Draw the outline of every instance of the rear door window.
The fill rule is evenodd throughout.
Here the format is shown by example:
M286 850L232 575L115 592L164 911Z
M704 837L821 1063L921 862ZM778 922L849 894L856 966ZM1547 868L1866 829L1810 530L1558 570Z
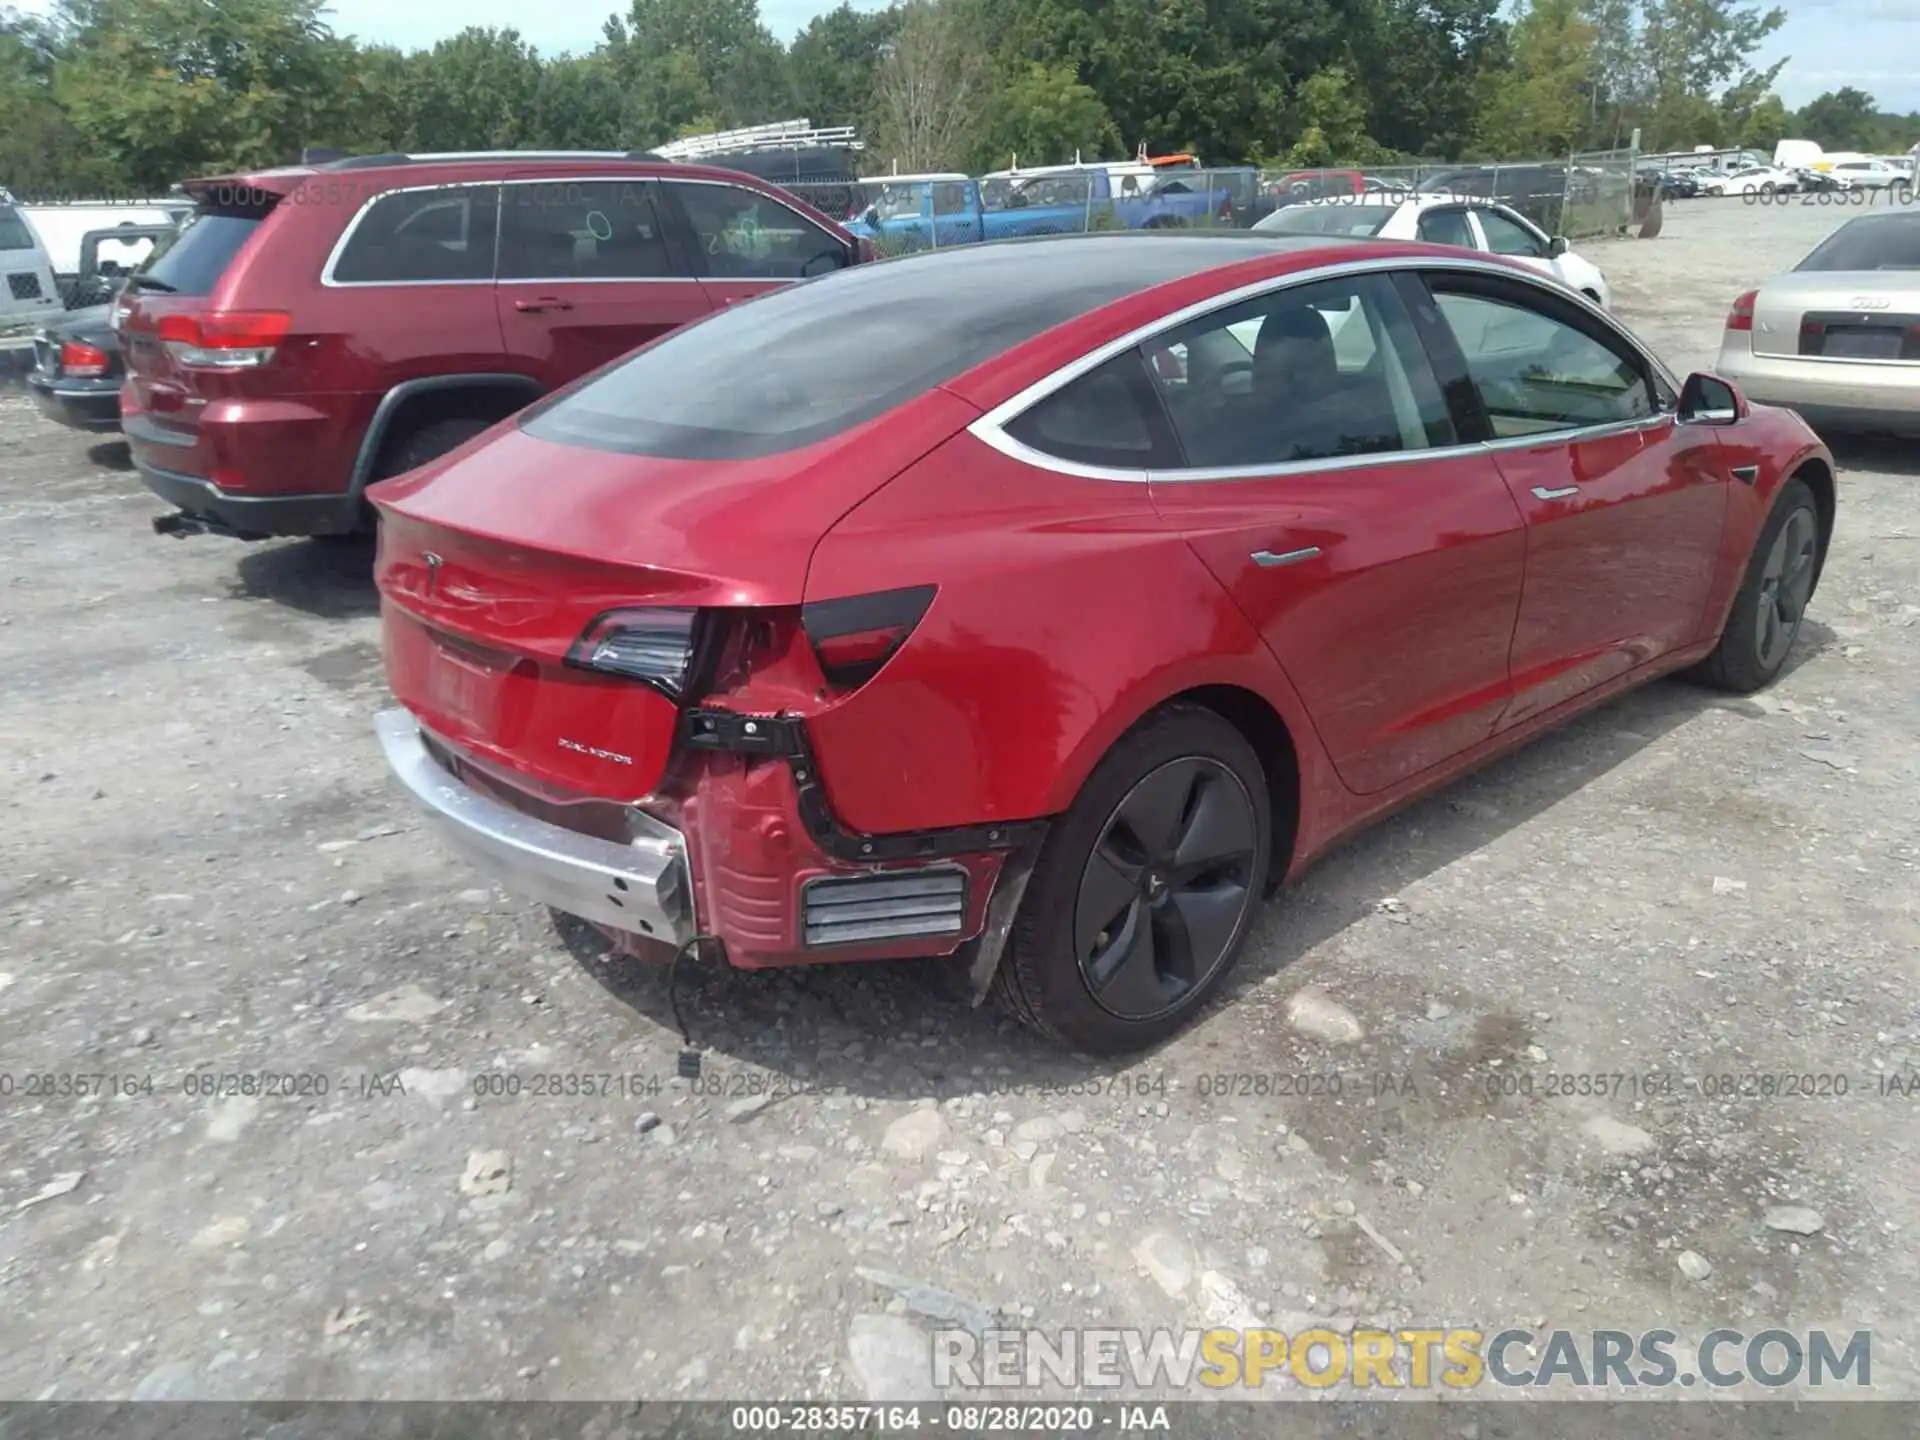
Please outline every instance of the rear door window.
M154 289L191 296L209 295L231 261L267 216L278 198L260 192L259 202L242 205L201 204L175 238L163 241L140 272Z
M376 284L492 281L499 210L498 186L452 186L394 192L381 197L359 216L329 274L334 284Z
M658 278L677 275L657 206L653 182L611 179L607 181L547 181L508 185L504 188L498 277L502 280L577 280Z

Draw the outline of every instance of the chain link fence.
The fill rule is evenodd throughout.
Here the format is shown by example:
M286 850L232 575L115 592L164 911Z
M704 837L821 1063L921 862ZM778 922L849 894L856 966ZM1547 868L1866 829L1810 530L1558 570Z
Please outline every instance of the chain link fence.
M1634 220L1635 151L1577 153L1565 160L1477 165L1446 163L1261 170L1251 166L1167 170L1142 176L1127 165L970 178L958 175L886 177L841 183L796 183L785 187L891 255L1025 236L1144 229L1247 229L1282 207L1318 200L1339 199L1383 208L1415 194L1447 194L1498 200L1524 215L1549 234L1577 239L1625 233Z

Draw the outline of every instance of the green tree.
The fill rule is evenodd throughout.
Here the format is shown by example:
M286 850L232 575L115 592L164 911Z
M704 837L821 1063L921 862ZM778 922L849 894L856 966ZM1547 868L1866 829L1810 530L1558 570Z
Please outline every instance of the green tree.
M0 183L22 199L35 195L53 196L83 191L109 192L124 187L113 166L92 150L56 98L53 83L56 66L69 38L57 24L0 8L0 118Z
M532 132L540 145L566 149L615 149L640 148L665 138L657 134L642 134L627 127L626 105L618 70L604 50L598 49L585 55L562 55L543 63L533 100Z
M1345 66L1333 66L1314 74L1302 85L1289 110L1289 122L1298 139L1283 155L1287 166L1306 167L1376 163L1385 153L1366 131L1368 101Z
M844 1L835 9L814 17L794 40L788 52L788 69L796 111L821 126L853 125L865 128L871 124L876 76L887 47L898 27L899 11L858 12Z
M431 50L411 57L405 92L411 103L411 131L419 148L430 151L505 149L546 144L534 126L542 66L536 54L515 30L471 27L436 43Z
M1494 158L1565 155L1578 147L1589 126L1589 93L1596 63L1594 26L1580 13L1579 0L1533 0L1512 29L1512 60L1508 66L1483 74L1484 94L1475 133L1477 147Z
M1774 154L1774 146L1789 137L1802 138L1780 97L1769 92L1732 118L1738 121L1732 135L1735 144Z
M1873 147L1878 137L1877 108L1872 97L1855 87L1845 87L1819 96L1798 112L1795 123L1799 137L1813 140L1827 150L1865 150Z
M1005 82L987 105L987 119L975 138L970 167L982 172L1018 163L1028 166L1070 162L1077 152L1088 158L1109 156L1120 147L1119 135L1110 113L1092 88L1079 82L1070 66L1029 64Z
M1373 99L1367 132L1390 151L1429 158L1456 158L1472 141L1486 74L1504 71L1509 43L1508 25L1500 17L1503 0L1380 0L1377 10L1356 9L1352 23L1356 73Z
M1762 41L1784 22L1784 12L1776 7L1763 11L1740 0L1643 0L1642 43L1646 53L1649 88L1645 108L1637 122L1643 130L1643 149L1662 149L1720 141L1726 120L1711 98L1732 85L1762 93L1771 84L1784 61L1759 71L1748 63Z
M969 7L961 0L906 0L898 6L900 23L875 74L874 134L868 147L875 159L904 173L958 169L975 149L994 79L989 57L970 23Z
M626 98L621 124L642 145L659 144L680 134L789 118L792 100L783 51L759 19L757 0L633 0L625 18L609 20L605 48Z
M69 118L88 138L96 152L135 186L156 189L208 169L286 163L307 144L334 144L350 131L340 77L350 69L354 50L322 24L320 0L105 0L68 0L60 15L73 31L72 49L55 67L55 95Z

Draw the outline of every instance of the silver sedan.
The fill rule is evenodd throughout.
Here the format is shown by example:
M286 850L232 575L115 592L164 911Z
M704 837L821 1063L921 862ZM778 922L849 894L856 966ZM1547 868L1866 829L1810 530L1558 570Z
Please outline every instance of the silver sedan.
M1726 322L1717 369L1753 400L1791 407L1816 427L1920 433L1920 212L1863 214L1842 225L1795 268L1736 298Z

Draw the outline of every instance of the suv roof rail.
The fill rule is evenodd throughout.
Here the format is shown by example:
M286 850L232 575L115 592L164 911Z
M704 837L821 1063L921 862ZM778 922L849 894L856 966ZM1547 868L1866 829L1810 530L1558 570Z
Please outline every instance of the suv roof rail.
M403 163L409 162L413 157L395 152L379 154L343 157L327 162L319 168L334 170L345 170Z
M369 155L341 156L336 152L309 150L302 154L329 157L305 162L333 171L419 163L472 161L557 160L618 160L672 163L668 157L652 151L640 150L603 150L517 149L452 152L387 152Z

